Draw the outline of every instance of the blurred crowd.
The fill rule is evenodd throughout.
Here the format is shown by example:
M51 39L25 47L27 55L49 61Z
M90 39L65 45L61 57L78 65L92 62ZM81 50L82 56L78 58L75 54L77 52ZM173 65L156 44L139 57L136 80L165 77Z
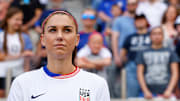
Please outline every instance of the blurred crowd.
M77 54L75 64L79 67L85 70L96 74L106 79L108 83L111 97L114 98L121 98L121 86L122 82L121 77L121 71L124 67L126 71L126 95L128 98L135 97L144 97L149 99L155 97L160 97L171 98L175 97L180 98L180 83L178 83L179 79L180 48L180 0L86 0L89 4L83 10L80 17L81 21L83 28L79 31L80 37L80 41L77 50ZM42 32L41 25L44 19L52 12L60 9L65 10L69 9L62 4L66 1L60 0L0 0L0 76L0 97L5 97L5 78L8 67L12 69L13 79L18 75L24 72L39 68L47 64L47 59L46 48L40 44L40 35Z

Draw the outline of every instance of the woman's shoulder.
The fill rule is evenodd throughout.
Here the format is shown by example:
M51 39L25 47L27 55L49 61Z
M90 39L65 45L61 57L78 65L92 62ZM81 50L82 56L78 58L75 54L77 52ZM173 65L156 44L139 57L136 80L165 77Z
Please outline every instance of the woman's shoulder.
M40 70L42 69L36 69L38 70L34 70L27 72L24 73L19 75L19 76L16 77L14 81L22 83L27 83L32 80L37 78L37 76L38 78L42 71Z

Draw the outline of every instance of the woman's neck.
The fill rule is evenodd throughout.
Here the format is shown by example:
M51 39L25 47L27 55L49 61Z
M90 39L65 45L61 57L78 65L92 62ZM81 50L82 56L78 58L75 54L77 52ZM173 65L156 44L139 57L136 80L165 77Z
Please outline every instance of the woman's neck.
M87 33L89 33L95 31L94 27L84 27L83 31Z
M170 21L168 21L167 20L166 25L171 26L173 26L174 22Z
M67 56L66 59L55 59L52 57L48 56L48 63L47 68L53 73L60 74L64 75L62 74L67 74L72 73L75 69L75 67L72 63L72 59L70 56L67 60Z
M7 32L10 34L14 34L16 31L11 28L8 28Z

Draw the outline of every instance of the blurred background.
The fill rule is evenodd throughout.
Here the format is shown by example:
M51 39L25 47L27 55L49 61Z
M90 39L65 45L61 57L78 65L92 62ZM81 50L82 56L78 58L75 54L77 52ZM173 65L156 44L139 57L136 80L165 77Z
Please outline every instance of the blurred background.
M143 77L152 97L155 98L162 98L167 94L169 99L173 100L180 98L180 95L178 69L176 73L172 72L174 68L179 68L179 65L170 65L174 63L179 64L180 62L179 58L180 54L180 0L0 0L0 75L0 99L8 96L8 90L14 78L21 73L33 70L38 69L47 64L47 56L45 47L40 44L40 35L42 32L41 25L44 19L52 12L58 10L66 10L70 11L77 21L79 26L80 42L77 48L78 51L75 63L81 68L90 72L95 73L107 80L109 87L110 94L112 99L116 99L147 98L148 93L144 90L140 79ZM155 33L157 27L160 27L161 31L163 34L162 47L167 48L170 53L170 57L162 57L167 54L162 51L158 51L158 55L154 56L151 60L156 62L152 62L153 66L156 65L156 68L150 68L144 59L139 60L138 54L147 48L152 46L154 42L150 34ZM153 79L160 80L160 76L166 83L161 82L156 86L152 86L156 89L159 89L159 86L164 86L165 88L153 93L151 86L157 82ZM139 63L143 65L147 70L144 70L140 76L142 70L137 70ZM160 71L155 73L148 77L147 78L148 69L151 73L154 71ZM171 85L172 90L167 90L172 81L175 83ZM152 79L150 84L148 83L148 79ZM162 66L167 69L158 69ZM151 52L157 51L155 49ZM141 61L137 63L136 60ZM163 75L169 75L166 77ZM167 92L171 92L168 95ZM163 92L158 93L159 91Z

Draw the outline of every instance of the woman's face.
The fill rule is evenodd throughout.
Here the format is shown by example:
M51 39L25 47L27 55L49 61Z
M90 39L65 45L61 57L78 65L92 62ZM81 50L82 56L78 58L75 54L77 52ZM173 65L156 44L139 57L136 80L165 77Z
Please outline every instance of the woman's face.
M43 44L46 48L47 54L55 58L61 59L71 55L72 57L72 53L76 45L77 46L79 42L79 34L76 33L76 28L75 24L72 19L72 18L66 15L56 14L52 16L48 19L48 20L45 26L44 27L44 32L41 37L42 41L42 46Z
M23 21L23 13L20 12L15 14L7 20L8 26L8 28L10 28L16 31L19 29L20 29L21 25L22 27Z
M176 19L177 13L176 8L172 6L169 6L168 10L166 14L166 17L167 21L174 21Z

